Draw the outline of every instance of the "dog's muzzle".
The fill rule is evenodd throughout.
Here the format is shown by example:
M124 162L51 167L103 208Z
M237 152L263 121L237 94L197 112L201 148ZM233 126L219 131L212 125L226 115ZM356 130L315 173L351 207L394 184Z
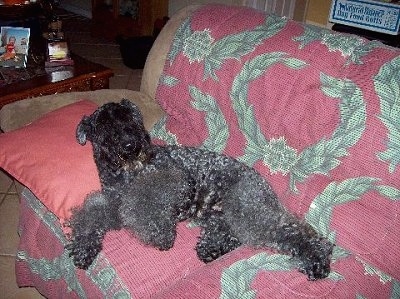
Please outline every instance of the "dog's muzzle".
M127 159L122 156L123 155L118 154L118 156L121 162L121 166L124 171L135 171L143 169L144 165L148 160L148 156L142 151L140 151L136 158L131 160L132 159Z

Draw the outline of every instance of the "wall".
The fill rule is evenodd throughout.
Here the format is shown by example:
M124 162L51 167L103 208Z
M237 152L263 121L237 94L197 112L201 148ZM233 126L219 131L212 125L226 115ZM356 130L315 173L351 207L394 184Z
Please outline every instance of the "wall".
M328 17L331 4L331 0L309 0L307 7L306 18L307 23L315 24L321 26L326 26L328 23ZM193 4L220 3L227 4L239 5L244 1L240 0L173 0L169 0L169 16L173 15L177 11L182 8L188 5ZM60 0L60 6L68 10L73 12L87 17L91 17L91 0ZM299 1L299 5L300 4L305 1Z
M323 26L327 26L328 24L328 18L331 4L331 0L309 0L306 18L307 23Z
M295 14L295 19L299 20L303 18L302 12L300 10L307 8L306 16L305 16L307 24L308 23L326 27L328 23L328 17L331 4L331 0L309 0L307 5L305 0L299 0L296 6L300 9ZM180 9L188 5L193 4L218 3L240 5L244 1L240 0L195 0L191 1L187 0L169 0L169 14L170 16Z
M194 4L201 4L214 3L229 4L238 5L242 3L242 0L191 0L193 1L185 0L169 0L169 16L173 15L176 12L182 8L189 5Z

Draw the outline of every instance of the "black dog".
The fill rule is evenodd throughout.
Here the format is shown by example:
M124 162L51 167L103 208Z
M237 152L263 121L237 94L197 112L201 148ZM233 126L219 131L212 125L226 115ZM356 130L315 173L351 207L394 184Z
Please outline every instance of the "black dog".
M102 247L101 243L106 232L114 229L127 228L144 243L166 250L173 246L176 234L176 223L191 218L202 228L200 237L196 247L198 257L205 262L209 262L234 249L242 244L254 247L272 247L283 253L292 255L298 262L300 271L308 275L309 280L325 278L330 272L330 262L333 246L328 240L319 235L310 225L290 214L281 204L267 182L253 169L232 158L219 154L195 148L175 146L158 146L152 144L148 133L144 128L142 116L137 106L125 99L119 103L108 103L99 108L90 116L84 116L77 129L77 141L83 145L89 140L93 145L94 157L99 173L102 186L102 191L88 196L83 207L74 211L70 224L72 229L71 242L68 246L71 256L78 267L85 269L90 265Z

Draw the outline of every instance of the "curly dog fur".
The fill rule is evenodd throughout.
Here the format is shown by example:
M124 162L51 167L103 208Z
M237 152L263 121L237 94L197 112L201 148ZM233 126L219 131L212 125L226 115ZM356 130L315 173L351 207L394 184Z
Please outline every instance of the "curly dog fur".
M300 271L306 274L310 280L325 278L330 272L330 262L333 246L329 241L321 236L308 224L289 213L281 204L268 183L253 169L230 157L196 148L176 146L160 146L152 144L148 133L144 128L142 116L137 106L125 99L119 103L108 103L99 108L91 115L83 118L77 128L77 140L82 146L88 141L92 142L95 162L98 168L102 190L88 196L83 206L74 210L70 223L72 231L70 243L67 247L77 267L87 269L102 248L102 241L106 231L124 228L130 230L138 239L161 250L168 250L173 246L176 235L176 223L188 219L194 220L201 228L201 233L196 249L198 257L205 262L209 262L234 249L243 244L257 248L264 247L274 248L282 253L292 255L298 262Z

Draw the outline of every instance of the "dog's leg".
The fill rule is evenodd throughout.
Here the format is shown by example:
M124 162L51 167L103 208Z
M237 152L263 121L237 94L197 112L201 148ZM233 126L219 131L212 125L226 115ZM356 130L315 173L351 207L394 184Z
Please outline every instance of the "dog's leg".
M199 220L202 227L201 235L197 244L196 249L199 259L206 263L210 262L231 251L235 249L241 245L241 243L232 233L228 224L224 221L220 212L209 215L204 221Z
M185 182L186 175L178 169L170 168L172 169L151 169L144 171L135 177L125 189L121 196L121 205L119 208L119 216L123 226L131 231L131 233L144 243L162 250L168 250L173 246L176 235L176 225L178 221L177 208L178 203L184 201L189 188L189 186L182 186L182 182Z
M152 209L141 210L139 207L133 207L135 200L123 201L120 211L120 216L122 221L123 227L127 229L143 243L154 247L160 250L169 250L174 244L176 236L176 222L171 211L156 208Z
M235 235L245 244L256 247L269 247L277 249L280 253L290 254L299 261L299 270L308 275L310 280L325 278L330 273L330 261L333 245L326 239L322 237L308 224L287 212L285 208L281 205L276 196L271 189L262 178L252 177L244 177L227 192L226 197L223 202L223 208L226 219Z
M122 225L119 213L119 208L121 204L121 194L124 187L122 184L116 184L113 188L109 188L103 189L102 193L105 197L107 201L107 208L104 214L104 225L106 230L120 230Z
M73 210L73 213L67 225L71 228L70 242L65 246L69 251L74 263L78 268L87 269L102 249L102 241L107 231L111 229L107 221L108 218L110 218L107 214L110 208L105 196L100 192L89 194L81 208Z
M282 252L291 254L294 258L298 260L299 266L299 271L307 275L310 280L314 280L324 278L328 276L330 272L330 259L334 245L326 239L317 234L317 232L307 223L286 212L281 217L276 229L276 233L272 239L276 244L276 248Z

